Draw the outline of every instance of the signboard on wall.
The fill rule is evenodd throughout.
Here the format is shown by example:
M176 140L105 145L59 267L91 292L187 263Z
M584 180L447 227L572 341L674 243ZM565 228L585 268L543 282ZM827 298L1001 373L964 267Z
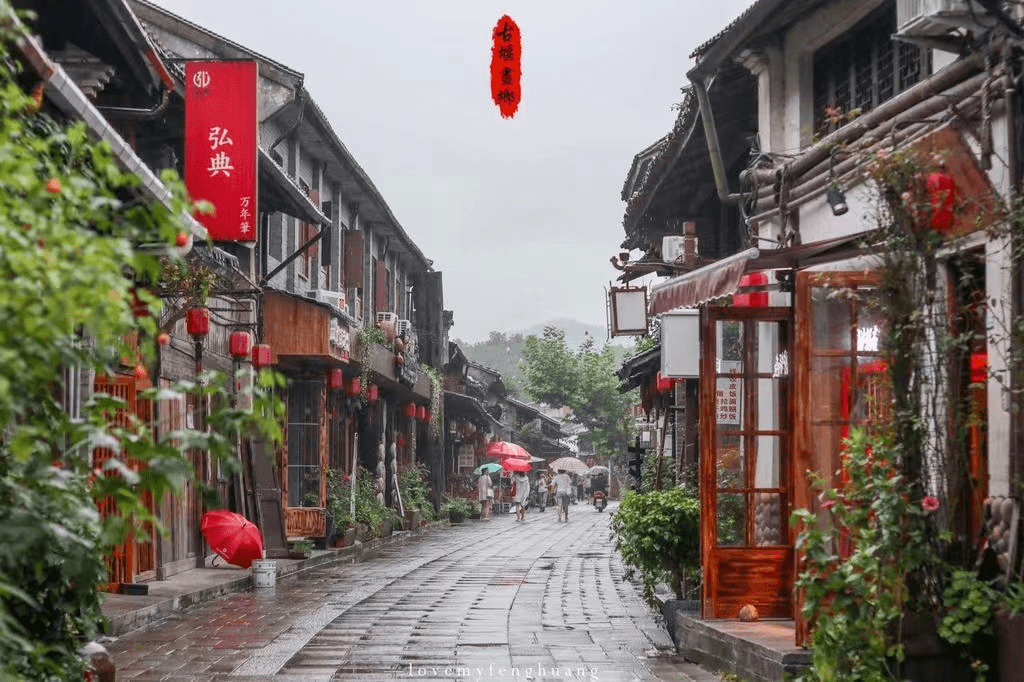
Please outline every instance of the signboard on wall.
M638 288L626 287L612 287L608 293L609 298L610 328L610 336L631 336L645 335L648 330L647 305L647 289L643 287Z
M698 310L681 309L665 313L661 316L661 373L664 378L698 378L700 362L700 323Z
M458 451L458 465L459 469L471 469L475 468L474 446L470 443L464 443L459 446Z
M730 373L730 376L720 376L716 378L716 393L715 404L716 420L718 424L740 425L742 418L742 378L739 373L741 366L740 361L720 361L719 373Z
M213 214L196 214L196 219L207 228L210 238L214 240L255 241L257 232L257 150L258 140L257 111L257 63L252 61L191 61L186 64L185 83L185 184L193 200L204 200L213 204Z

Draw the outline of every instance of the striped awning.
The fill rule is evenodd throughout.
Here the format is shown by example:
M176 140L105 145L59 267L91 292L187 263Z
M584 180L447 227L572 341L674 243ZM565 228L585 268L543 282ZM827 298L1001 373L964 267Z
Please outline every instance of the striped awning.
M738 289L741 276L745 273L750 263L759 256L760 252L756 247L743 251L682 275L677 276L656 284L652 288L648 314L655 315L679 308L692 308L708 301L730 295Z

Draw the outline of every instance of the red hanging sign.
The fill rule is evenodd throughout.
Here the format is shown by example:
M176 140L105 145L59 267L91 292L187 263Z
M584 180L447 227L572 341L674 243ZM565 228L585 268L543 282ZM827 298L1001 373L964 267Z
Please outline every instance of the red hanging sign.
M257 218L257 66L255 62L192 61L186 64L185 79L185 184L193 199L210 201L214 207L214 213L195 216L207 229L212 240L255 241Z
M504 15L498 21L492 33L491 87L492 97L503 118L513 118L517 110L521 99L521 43L519 27L508 15Z

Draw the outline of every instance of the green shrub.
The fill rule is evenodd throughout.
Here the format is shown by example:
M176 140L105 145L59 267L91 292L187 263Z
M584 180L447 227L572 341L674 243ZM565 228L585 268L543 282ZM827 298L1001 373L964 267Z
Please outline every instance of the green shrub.
M424 466L399 473L399 486L405 510L419 510L422 520L429 522L437 519L429 494L428 486L426 482L429 476L429 471Z
M351 482L348 474L340 469L328 469L328 487L327 508L333 519L335 528L340 531L357 523L365 523L376 536L380 536L387 521L395 525L400 519L396 511L380 502L373 490L374 476L368 471L360 467L357 474L355 509L355 517L350 516Z
M648 603L655 605L654 590L657 583L666 582L680 600L687 596L687 575L696 575L699 569L699 525L700 506L698 500L681 488L643 493L627 492L611 522L611 527L616 537L616 546L627 566L628 574L631 578L635 569L641 571L644 596Z
M464 498L456 497L446 497L441 505L441 515L450 519L453 515L465 517L469 517L475 514L478 510L478 504L470 501Z

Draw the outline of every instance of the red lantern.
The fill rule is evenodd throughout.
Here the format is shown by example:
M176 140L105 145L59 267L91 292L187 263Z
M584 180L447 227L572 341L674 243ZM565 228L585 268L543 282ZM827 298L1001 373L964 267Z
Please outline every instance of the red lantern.
M659 393L664 393L668 391L672 388L673 383L673 379L662 376L660 370L657 375L656 382L656 388Z
M404 408L404 412L405 416L411 418L415 417L416 413L416 408L415 404L410 402L406 404Z
M424 406L417 406L416 411L416 416L417 420L421 421L425 421L425 416L426 410Z
M970 355L971 381L974 383L985 383L987 376L987 353L981 352L977 352Z
M230 353L234 358L239 359L245 358L249 356L251 351L251 341L249 333L244 331L236 331L231 333L229 340L229 347Z
M339 368L332 368L328 373L328 384L331 389L341 389L344 385L344 378L342 370Z
M353 377L350 382L348 388L348 395L352 397L358 396L361 392L361 381L359 377Z
M927 176L925 184L931 208L931 218L930 222L931 228L937 231L946 231L953 227L955 218L954 211L954 204L956 196L956 185L952 176L942 172L932 172Z
M196 307L188 310L186 314L186 321L188 334L192 336L206 336L209 331L209 312L207 308L203 307Z
M370 383L368 390L368 398L370 402L378 400L378 388L376 384Z
M429 422L431 420L432 416L432 411L428 408L424 408L424 420L425 422Z
M769 302L768 291L757 291L746 293L737 293L732 295L732 305L735 307L767 307ZM768 280L766 273L757 272L744 275L740 278L738 285L740 287L767 286Z
M252 363L254 367L259 368L270 366L272 362L272 355L271 346L267 344L258 344L252 348Z

